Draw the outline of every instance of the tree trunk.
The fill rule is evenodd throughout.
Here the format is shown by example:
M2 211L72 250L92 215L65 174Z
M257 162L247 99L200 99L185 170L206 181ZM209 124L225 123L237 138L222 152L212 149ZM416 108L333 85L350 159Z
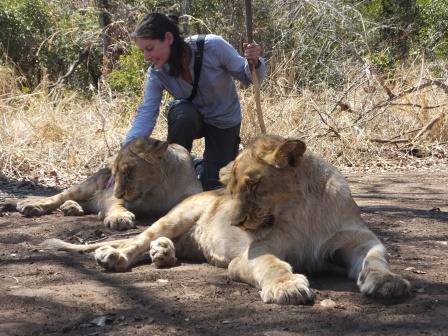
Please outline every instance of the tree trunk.
M103 77L108 75L112 70L113 65L112 56L112 51L110 50L111 42L111 36L109 30L112 19L111 11L112 7L111 0L97 0L97 4L99 11L99 23L102 30L103 52L101 73Z

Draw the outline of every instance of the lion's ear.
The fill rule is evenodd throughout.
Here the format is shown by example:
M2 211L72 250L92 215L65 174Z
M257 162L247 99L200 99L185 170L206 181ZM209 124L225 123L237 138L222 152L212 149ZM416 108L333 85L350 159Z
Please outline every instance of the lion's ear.
M153 155L160 159L161 158L163 157L167 149L169 144L167 141L154 140L149 143L151 147L149 150L152 154Z
M278 168L283 168L289 165L295 167L299 164L303 155L306 150L306 146L304 142L300 140L296 139L288 139L278 146L275 150L268 154L263 158L265 162Z
M149 138L138 138L130 143L130 149L133 153L141 158L146 161L151 161L155 159L159 159L162 158L168 147L168 142L164 141L157 140Z
M220 169L219 174L219 179L221 183L225 186L227 185L231 176L232 169L233 167L234 161L232 161Z

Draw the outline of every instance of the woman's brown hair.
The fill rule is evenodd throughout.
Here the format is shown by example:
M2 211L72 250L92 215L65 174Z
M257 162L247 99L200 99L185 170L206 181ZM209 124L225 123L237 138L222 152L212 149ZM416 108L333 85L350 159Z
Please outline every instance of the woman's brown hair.
M184 40L180 33L177 23L177 17L173 16L169 16L159 13L149 13L138 23L132 35L133 38L153 39L157 39L161 41L165 40L165 33L170 32L173 36L173 42L171 46L168 62L170 68L168 73L172 76L179 76L187 70L188 64L191 57L191 50L188 44Z

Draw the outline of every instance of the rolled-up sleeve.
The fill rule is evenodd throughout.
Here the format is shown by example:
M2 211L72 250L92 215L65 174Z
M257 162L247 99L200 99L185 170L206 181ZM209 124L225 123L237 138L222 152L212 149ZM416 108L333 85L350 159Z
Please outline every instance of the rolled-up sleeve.
M154 73L152 67L148 71L148 75L144 93L143 103L138 107L136 115L131 128L129 131L125 140L125 144L126 144L137 137L142 136L146 137L151 134L155 126L159 114L163 88L160 81Z
M231 73L232 77L240 81L245 86L249 85L252 81L251 75L250 66L246 58L242 57L235 49L235 48L222 38L218 36L214 36L213 41L213 45L215 54L220 63L219 65L223 67ZM266 74L266 66L265 59L260 57L259 59L260 63L256 71L258 80L261 81L265 78Z

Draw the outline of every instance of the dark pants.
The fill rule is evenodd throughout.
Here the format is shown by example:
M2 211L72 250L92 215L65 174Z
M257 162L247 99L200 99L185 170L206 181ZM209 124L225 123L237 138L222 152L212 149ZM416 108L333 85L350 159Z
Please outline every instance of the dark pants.
M178 144L184 146L190 153L192 146L193 140L204 137L205 141L205 147L203 155L203 172L201 178L201 182L204 190L211 190L223 186L219 181L219 170L237 157L240 140L239 136L240 128L240 124L231 128L221 129L208 124L204 122L202 117L196 108L191 102L182 100L176 100L169 105L167 118L168 122L168 142Z

